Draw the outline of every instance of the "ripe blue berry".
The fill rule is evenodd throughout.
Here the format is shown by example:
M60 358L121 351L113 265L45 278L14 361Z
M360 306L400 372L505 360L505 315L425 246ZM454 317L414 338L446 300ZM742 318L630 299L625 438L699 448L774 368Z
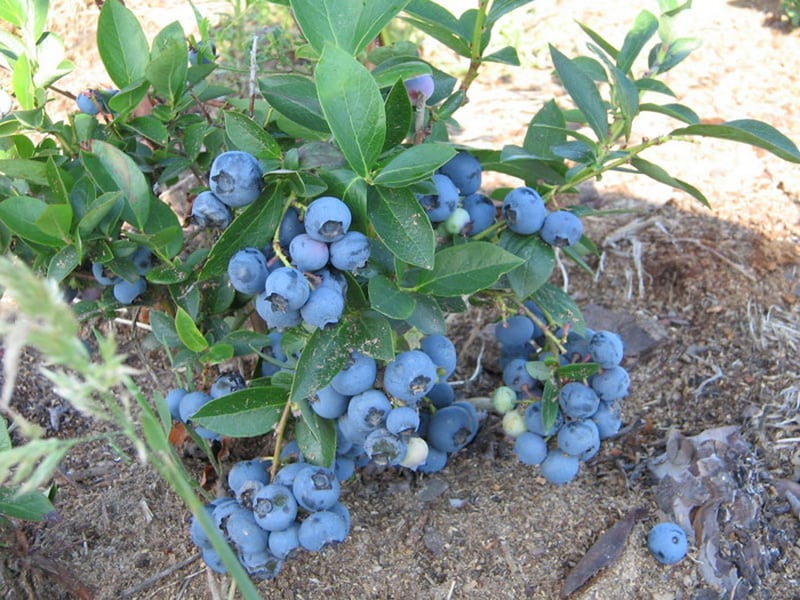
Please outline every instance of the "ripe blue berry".
M461 151L457 154L440 168L439 172L449 177L458 189L461 195L467 196L476 192L479 188L481 184L482 167L478 159L466 152Z
M417 470L422 473L426 474L430 474L438 472L444 469L447 463L448 457L447 453L437 449L436 447L429 446L427 456L425 462L418 466Z
M320 552L324 546L343 542L347 535L347 528L344 519L339 515L331 511L324 510L312 514L300 524L298 535L300 546L309 551Z
M121 279L111 271L106 269L104 264L99 262L92 262L92 273L96 281L103 286L111 286L118 282Z
M211 192L207 190L197 195L192 204L192 208L191 215L195 223L202 228L209 228L224 229L229 225L232 219L230 209L223 203Z
M323 196L312 201L307 208L304 219L305 232L316 240L328 243L334 242L342 238L348 232L352 219L351 211L346 204L337 198L329 196Z
M300 462L296 462L292 463L289 463L280 468L276 474L274 481L272 483L279 485L285 486L291 489L296 475L302 470L308 466L306 463Z
M242 507L240 509L232 512L225 524L226 531L229 539L237 548L240 552L247 553L251 553L260 552L267 549L268 539L268 533L256 522L253 512Z
M315 271L321 269L327 265L330 255L328 244L314 239L305 232L294 237L289 246L289 251L292 263L301 271Z
M620 364L623 357L623 342L619 335L613 332L607 331L597 331L591 338L589 342L589 349L593 359L597 363L604 369L610 369Z
M240 562L250 576L258 580L270 580L276 578L283 566L283 562L280 558L275 556L268 548L258 552L241 552L239 556Z
M368 237L361 233L356 231L349 231L340 239L334 242L330 246L330 262L336 268L342 271L354 271L365 267L370 256L370 241Z
M443 452L450 453L456 452L473 440L477 432L478 424L474 417L467 408L454 404L437 411L432 417L429 424L427 440L431 446Z
M384 425L387 417L392 408L391 404L385 394L378 390L371 389L352 397L348 406L347 413L349 419L357 429L370 431L376 429Z
M420 423L420 418L417 410L408 406L400 406L391 409L386 418L386 428L390 433L398 435L405 433L412 433L416 431Z
M267 299L275 312L282 312L300 309L307 301L311 292L310 287L304 275L300 270L290 267L279 267L271 272L267 276L264 287Z
M540 466L542 476L549 482L553 484L560 485L566 484L577 476L580 464L578 458L564 453L560 449L554 448L549 451L546 457Z
M648 548L658 562L667 565L675 564L686 556L688 549L688 542L686 534L682 528L676 524L671 522L664 522L658 524L651 529L648 535L647 542Z
M511 231L520 234L532 234L538 232L542 227L547 212L543 200L536 190L529 187L520 187L514 189L506 195L502 205L502 213Z
M319 328L323 328L332 324L338 323L344 311L344 306L345 302L341 291L333 286L328 286L322 285L312 290L305 304L300 309L300 313L304 322Z
M257 159L249 153L240 151L228 151L218 155L212 163L209 179L209 185L211 190L221 202L231 207L236 208L250 204L257 199L261 191L263 173Z
M495 337L501 345L510 347L526 345L533 336L535 330L535 326L532 320L528 317L524 315L514 315L503 321L496 324L495 329Z
M152 267L152 254L149 248L143 246L139 246L130 258L139 275L142 276L146 275Z
M222 574L227 573L227 570L217 552L211 548L201 547L201 555L204 562L211 571Z
M286 212L279 227L279 245L284 248L289 248L292 240L299 235L305 233L305 226L300 220L298 211L293 207L289 207Z
M181 388L177 388L169 391L166 396L165 400L171 416L175 421L181 421L179 409L181 399L189 392L186 390Z
M591 458L599 451L600 445L599 431L596 424L591 419L580 419L569 421L560 428L557 435L557 442L558 448L567 454L577 457L580 461L585 461Z
M439 409L452 404L455 398L455 392L451 384L447 382L441 382L435 384L429 391L426 396L431 402L435 408Z
M127 305L131 303L145 292L146 288L146 280L140 277L135 280L136 281L130 282L124 279L119 279L114 283L113 292L114 296L119 303Z
M560 410L557 414L556 419L552 426L545 431L542 416L542 405L541 401L537 401L530 404L527 408L524 414L525 423L529 431L544 437L549 437L556 434L563 423L563 416Z
M628 373L623 367L615 366L604 370L594 375L591 379L590 383L592 388L597 394L601 401L606 403L610 403L623 398L628 395L630 382L630 378Z
M267 531L276 531L285 529L293 523L297 515L298 506L292 491L289 487L278 484L269 484L262 487L254 494L252 501L252 507L254 518L260 527Z
M526 389L530 390L536 383L532 376L527 372L527 361L521 358L517 358L510 361L503 370L503 383L517 392L521 392Z
M424 102L433 95L435 85L433 77L429 74L425 74L410 78L404 81L405 87L412 104L416 105L420 100Z
M591 416L591 420L596 424L599 434L601 440L607 439L617 434L621 428L622 422L617 410L604 402L601 402L595 414Z
M400 463L406 454L406 444L396 435L383 428L378 428L369 433L364 442L364 450L371 460L378 465L396 465Z
M589 387L579 382L570 382L563 386L559 392L559 402L562 412L568 417L575 419L587 418L594 414L599 406L600 401L596 393Z
M393 396L405 402L415 403L429 392L438 379L436 365L426 353L418 350L403 351L385 366L383 385L385 390Z
M332 387L328 385L317 391L309 400L309 405L315 413L324 418L331 419L336 419L347 411L347 407L349 402L349 397L339 393Z
M546 457L548 452L547 445L543 438L536 434L529 432L524 432L516 438L515 442L514 451L521 463L529 465L537 465L542 463Z
M548 214L545 219L539 234L546 243L552 246L561 247L569 247L578 243L582 237L583 231L583 225L579 217L570 211L559 210Z
M100 91L90 89L79 94L76 98L77 105L80 111L89 115L97 115L104 107L103 99L99 92Z
M432 334L422 338L420 345L422 351L429 356L438 369L439 375L438 382L443 382L454 373L457 363L457 356L455 347L452 341L444 335L438 334Z
M240 372L229 372L221 375L217 378L210 388L209 393L214 399L246 388L246 382Z
M259 249L248 247L236 252L229 261L227 269L228 276L233 288L244 294L256 294L263 291L269 271L264 254Z
M228 486L234 494L237 494L246 481L256 481L265 484L269 483L269 470L272 464L271 460L258 458L249 460L239 461L232 466L227 477Z
M435 173L432 177L436 190L436 194L422 195L416 195L419 201L432 223L438 223L446 220L456 208L459 195L458 190L450 178L445 175Z
M306 468L302 469L296 474L292 486L292 490L298 505L310 512L326 510L338 501L340 490L340 485L334 471L328 468L306 465Z
M296 522L291 524L285 529L275 531L271 531L269 538L268 544L270 552L280 559L286 559L296 549L300 547L298 536L300 524Z
M467 195L463 200L463 208L467 211L470 216L470 225L468 231L468 235L475 235L485 230L494 223L496 215L496 208L492 201L485 195L478 193Z
M377 373L377 366L376 361L372 358L357 352L352 352L349 363L331 380L331 386L337 391L344 395L353 396L361 393L371 388L375 381Z

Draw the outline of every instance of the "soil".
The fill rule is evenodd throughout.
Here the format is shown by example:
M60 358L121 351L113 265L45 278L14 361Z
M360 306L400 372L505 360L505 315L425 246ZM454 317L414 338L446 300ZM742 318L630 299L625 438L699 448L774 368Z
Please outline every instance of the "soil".
M264 597L294 599L335 598L557 598L570 572L603 533L622 520L631 526L608 543L618 555L570 597L582 599L798 598L800 581L800 512L797 499L800 467L800 169L756 148L704 139L696 144L668 143L645 156L707 193L711 209L671 188L624 173L610 174L562 202L625 211L585 221L603 256L592 263L594 277L568 264L552 280L568 287L594 329L619 329L625 337L632 392L623 405L624 434L607 442L571 484L558 488L546 483L536 469L518 463L495 415L488 416L476 441L454 457L442 474L423 476L395 472L360 473L342 491L353 520L351 535L342 546L288 560L277 580L258 584ZM0 547L0 588L3 598L227 598L230 581L206 571L186 533L189 513L152 469L135 461L133 450L94 442L69 453L57 478L57 520L5 529ZM747 117L770 121L793 140L800 140L800 112L797 107L800 35L780 20L778 1L707 0L690 11L682 25L687 35L703 38L703 46L666 78L680 100L711 122ZM521 43L522 69L492 66L476 82L453 136L464 145L492 148L521 143L529 117L551 96L568 105L566 94L552 81L547 41L569 56L586 48L576 19L618 44L639 9L633 3L541 0L503 26L508 41ZM501 381L491 329L495 311L477 310L452 318L451 331L461 354L456 379L469 380L480 360L480 375L458 389L467 397L485 397ZM694 534L688 558L673 566L659 565L646 550L646 533L657 521L691 517ZM15 406L50 428L52 408L62 404L36 372L36 356L28 355L16 387ZM139 335L117 322L114 327L146 385L170 388L172 377L158 353L146 349ZM647 466L667 449L675 478L694 476L706 495L695 501L690 490L659 483ZM80 435L96 431L98 425L68 410L52 435ZM709 443L683 439L724 426L737 427L741 440ZM640 137L657 135L676 125L663 118L644 116L635 129ZM94 67L62 84L77 91L98 76ZM254 444L234 443L226 463L253 456ZM205 466L200 457L186 456L186 467L199 478ZM80 4L82 28L93 22L97 8ZM146 14L151 3L128 1L136 14ZM427 57L445 54L431 42L423 47ZM504 177L487 177L487 185L516 184Z

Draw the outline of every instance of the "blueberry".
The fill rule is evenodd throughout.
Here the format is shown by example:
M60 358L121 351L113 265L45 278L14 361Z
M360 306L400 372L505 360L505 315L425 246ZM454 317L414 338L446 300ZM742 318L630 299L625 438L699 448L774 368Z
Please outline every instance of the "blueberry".
M328 244L314 239L305 232L294 237L289 245L289 251L292 262L300 271L314 271L319 270L326 266L330 257L330 253Z
M402 352L386 365L383 381L384 388L388 393L402 401L415 403L429 392L439 378L436 366L427 354L419 350L412 350Z
M537 383L527 371L527 361L521 358L517 358L510 361L503 370L503 380L505 385L511 388L516 392L520 392L526 389L530 390Z
M365 267L370 256L370 241L368 237L361 233L356 231L349 231L340 239L334 242L330 246L330 260L332 265L336 268L342 271L355 271Z
M467 408L454 404L438 410L432 417L429 426L427 438L430 446L443 452L450 453L456 452L473 440L477 432L477 422Z
M231 223L232 216L229 208L223 203L210 191L206 190L197 195L193 202L192 207L191 215L197 225L203 228L209 228L224 229Z
M458 191L455 185L446 175L434 174L432 177L436 190L436 194L432 194L424 195L418 194L417 198L430 219L432 223L438 223L446 220L456 208L458 201Z
M268 548L258 552L242 552L239 556L240 562L250 576L255 579L260 580L270 580L276 578L283 566L283 560L275 556Z
M264 291L265 284L269 271L264 254L257 248L248 247L238 251L229 259L227 270L228 277L233 288L240 293L253 295Z
M617 366L605 369L594 375L590 381L591 387L595 391L602 402L609 403L619 400L628 395L630 382L630 378L628 373L623 367Z
M528 317L524 315L515 315L496 324L495 329L495 337L501 345L510 347L526 345L532 337L535 331L535 326L532 320Z
M213 548L201 548L201 555L204 562L211 571L222 574L227 573L227 569L224 565L221 559L217 553Z
M577 476L580 465L578 458L564 453L560 449L554 448L549 451L546 457L540 466L542 476L549 482L553 484L560 485L566 484Z
M211 395L199 391L196 391L185 394L181 399L179 405L179 411L180 421L184 423L188 422L193 415L203 406L212 400Z
M305 460L299 445L298 441L294 439L285 444L281 449L279 456L280 463L285 463L290 461L299 462L304 462Z
M479 161L475 157L468 153L462 151L457 154L440 168L439 172L449 177L458 189L461 195L467 196L476 192L481 184L482 167Z
M347 440L351 447L351 452L353 447L360 448L363 444L368 434L374 428L368 428L358 423L346 413L337 419L337 437Z
M475 235L483 231L489 227L494 223L496 215L496 209L494 204L486 195L475 193L467 196L462 200L463 207L468 213L470 217L470 225L468 231L468 235Z
M595 423L598 429L600 439L602 440L610 438L616 435L620 430L622 423L617 410L608 404L601 402L597 411L591 416L591 420Z
M559 394L559 404L563 413L568 417L575 419L587 418L592 416L596 411L599 405L600 400L594 390L583 383L577 382L569 382L560 389Z
M340 290L333 286L326 286L322 285L314 289L310 294L306 302L300 309L300 313L304 322L315 327L321 328L338 323L344 311L345 300Z
M267 531L275 531L285 529L293 523L297 515L298 505L290 487L278 484L269 484L261 487L252 498L252 507L254 518L260 527Z
M235 545L240 552L251 553L260 552L267 549L268 539L268 534L256 521L252 511L240 507L240 509L233 511L227 519L225 525L229 540Z
M355 460L345 456L337 456L335 459L333 468L337 478L340 482L344 482L350 479L354 475L356 467Z
M398 465L402 460L406 453L406 444L396 435L383 428L378 428L369 433L364 443L364 450L373 462L378 465Z
M193 543L202 549L211 549L213 545L200 524L200 522L195 515L192 515L189 531L190 531L190 537ZM209 516L212 516L215 505L212 502L205 505L204 509ZM229 500L231 499L220 499L218 500Z
M515 442L514 451L518 458L523 464L532 465L537 465L542 463L546 457L548 452L547 445L543 438L536 434L529 432L524 432L516 438Z
M542 406L541 401L537 401L530 404L527 408L524 414L525 423L529 431L544 437L549 437L556 434L563 423L563 416L561 412L557 412L557 416L555 421L549 429L545 432L542 416Z
M340 502L337 502L331 507L327 510L339 516L343 521L345 525L345 529L346 535L349 534L351 527L351 516L349 511L345 505Z
M348 417L356 428L363 431L370 431L378 428L384 425L389 412L392 410L392 406L385 394L378 390L374 389L370 389L360 394L353 396L350 400L347 411Z
M253 501L255 496L264 485L261 481L250 480L243 483L236 492L236 500L239 504L241 506L249 510L253 510Z
M268 543L269 549L272 554L281 559L287 559L294 550L300 547L298 536L300 523L294 522L284 529L275 531L271 531Z
M386 418L386 428L390 433L398 435L405 433L412 433L416 431L420 423L420 418L417 410L408 406L400 406L391 409Z
M103 108L103 102L98 90L87 90L87 91L79 93L76 99L77 105L80 111L89 115L97 115Z
M347 529L344 519L339 515L330 511L325 510L312 514L302 522L299 528L298 535L300 546L309 551L318 552L325 546L343 542L347 536Z
M681 560L686 556L688 549L688 542L686 534L682 528L676 524L671 522L662 522L653 527L648 534L647 543L648 548L658 562L667 565L675 564Z
M111 286L118 282L121 278L106 269L104 264L99 262L92 262L92 273L96 281L103 286Z
M593 332L585 337L577 334L571 331L568 334L564 343L565 354L570 363L581 362L590 359L589 344L589 340L594 333ZM556 332L556 337L563 338L563 330L560 330Z
M437 449L436 447L429 446L427 456L425 462L418 466L418 471L425 474L429 474L438 472L444 469L447 463L448 457L447 453Z
M296 474L292 486L292 490L298 505L310 512L326 510L338 501L340 490L340 485L334 471L328 468L306 465L306 468L302 469Z
M177 388L169 391L166 396L165 400L171 416L175 421L181 421L179 409L181 400L188 392L187 390L181 388Z
M410 78L404 81L404 84L410 100L415 106L420 100L424 102L433 95L435 86L433 77L429 74L424 74Z
M323 196L312 201L307 208L304 219L306 233L318 241L329 243L342 239L348 231L352 221L351 212L347 205L339 199L331 196Z
M548 214L545 219L539 234L546 243L552 246L561 247L569 247L578 243L582 237L583 231L583 225L579 217L573 213L568 211L560 210Z
M209 391L210 396L214 399L246 388L247 384L240 372L229 372L221 375L214 381Z
M257 159L249 153L241 151L229 151L219 154L213 161L209 178L209 187L219 200L233 208L241 207L249 204L256 200L260 194L262 187L262 179L263 173Z
M299 217L299 212L293 207L289 207L282 219L279 228L279 245L284 248L289 248L292 240L299 235L305 233L305 228Z
M227 477L228 486L234 494L237 494L244 484L248 481L256 481L265 485L269 483L269 470L272 464L271 460L258 458L249 460L239 461L232 466Z
M589 349L593 359L597 363L604 369L610 369L620 364L622 360L624 348L622 340L618 334L608 331L599 331L592 336L589 343Z
M347 411L347 407L349 402L349 397L339 393L329 385L322 388L315 393L309 400L309 405L315 413L324 418L331 419L336 419Z
M427 394L426 396L431 402L435 408L439 409L452 404L455 398L455 392L451 384L447 382L441 382L435 384Z
M271 329L281 330L299 325L302 321L301 315L299 310L291 310L287 308L280 310L276 310L272 301L267 293L261 293L256 296L255 308L260 317L266 322L267 326Z
M131 256L131 260L139 275L143 277L149 272L152 267L152 254L149 248L140 245Z
M267 277L264 288L268 300L275 312L298 310L307 302L311 292L310 287L304 275L300 270L290 267L280 267L270 272Z
M542 227L547 212L543 200L536 190L529 187L520 187L514 189L506 195L502 205L502 213L511 231L520 234L532 234L538 232Z
M594 456L599 450L600 446L600 439L598 427L591 419L577 419L566 423L559 430L557 436L557 444L559 449L572 456L576 456L579 460L584 461L588 460Z
M207 43L201 40L200 40L195 47L190 47L188 53L189 63L193 66L198 65L198 57L200 64L209 64L213 63L217 55L216 47L213 42Z
M439 373L440 373L438 382L443 382L454 373L457 363L457 356L455 347L452 341L444 335L438 334L432 334L422 338L420 345L422 351L429 356L436 366Z
M371 388L375 381L377 373L377 368L376 361L372 358L357 352L353 352L347 365L335 376L331 382L331 386L337 391L345 395L352 396L362 393Z
M297 474L302 470L308 466L306 463L300 462L295 462L284 465L277 473L274 480L272 483L285 486L291 488Z
M146 288L146 280L140 277L135 280L136 281L130 282L124 279L119 279L114 283L113 290L113 294L117 301L126 305L130 304L145 292Z
M267 377L273 375L286 365L288 358L281 348L282 333L278 332L272 332L268 334L271 344L262 350L263 355L274 360L274 362L262 357L261 370L262 376Z

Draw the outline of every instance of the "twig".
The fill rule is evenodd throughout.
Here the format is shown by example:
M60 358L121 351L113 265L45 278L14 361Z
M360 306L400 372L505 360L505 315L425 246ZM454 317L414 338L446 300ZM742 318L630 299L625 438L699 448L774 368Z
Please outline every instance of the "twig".
M257 50L258 36L254 34L252 41L250 56L249 90L250 101L249 104L249 117L252 119L254 115L256 95L257 57Z
M153 576L128 589L124 590L120 593L120 597L127 598L135 595L158 583L160 581L200 559L200 552L196 554L186 559L167 568Z

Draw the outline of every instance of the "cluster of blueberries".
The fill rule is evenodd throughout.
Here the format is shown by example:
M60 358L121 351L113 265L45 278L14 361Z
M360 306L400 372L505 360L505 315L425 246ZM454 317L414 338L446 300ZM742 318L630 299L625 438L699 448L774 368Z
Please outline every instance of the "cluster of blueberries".
M299 461L286 463L270 482L271 460L258 458L235 463L229 471L227 480L232 496L218 497L204 507L237 555L241 564L252 577L258 579L271 579L277 576L287 558L301 550L320 552L324 547L344 542L350 530L350 515L346 506L339 501L340 482L333 470ZM200 548L203 560L215 572L223 573L228 572L197 519L193 517L190 527L191 540Z
M497 219L497 210L492 200L479 192L482 176L482 168L478 159L466 152L462 151L440 168L433 177L436 193L416 196L433 224L443 223L445 231L452 234L476 235L491 226ZM549 245L559 247L569 247L579 242L583 234L583 224L578 216L567 210L548 211L543 200L537 191L527 186L512 189L505 197L499 210L511 232L523 235L537 234Z
M551 483L562 484L569 482L578 474L580 463L591 459L599 450L601 441L617 434L621 426L619 403L629 392L630 379L626 370L620 366L623 356L623 343L618 334L608 331L588 331L585 337L570 331L563 344L566 352L557 358L562 365L592 361L601 368L585 382L573 381L562 385L558 392L558 408L554 422L545 430L541 397L544 385L530 374L529 360L547 361L547 353L536 353L533 348L543 345L543 332L527 315L514 315L496 326L496 337L500 343L504 385L494 391L493 407L503 415L503 426L506 433L515 438L515 452L522 463L539 466L543 477Z
M100 262L92 262L92 273L96 281L103 286L113 286L113 295L120 304L130 304L145 292L147 286L145 276L152 266L152 255L149 249L143 246L138 246L128 258L133 265L137 276L126 279L108 270L106 265Z

